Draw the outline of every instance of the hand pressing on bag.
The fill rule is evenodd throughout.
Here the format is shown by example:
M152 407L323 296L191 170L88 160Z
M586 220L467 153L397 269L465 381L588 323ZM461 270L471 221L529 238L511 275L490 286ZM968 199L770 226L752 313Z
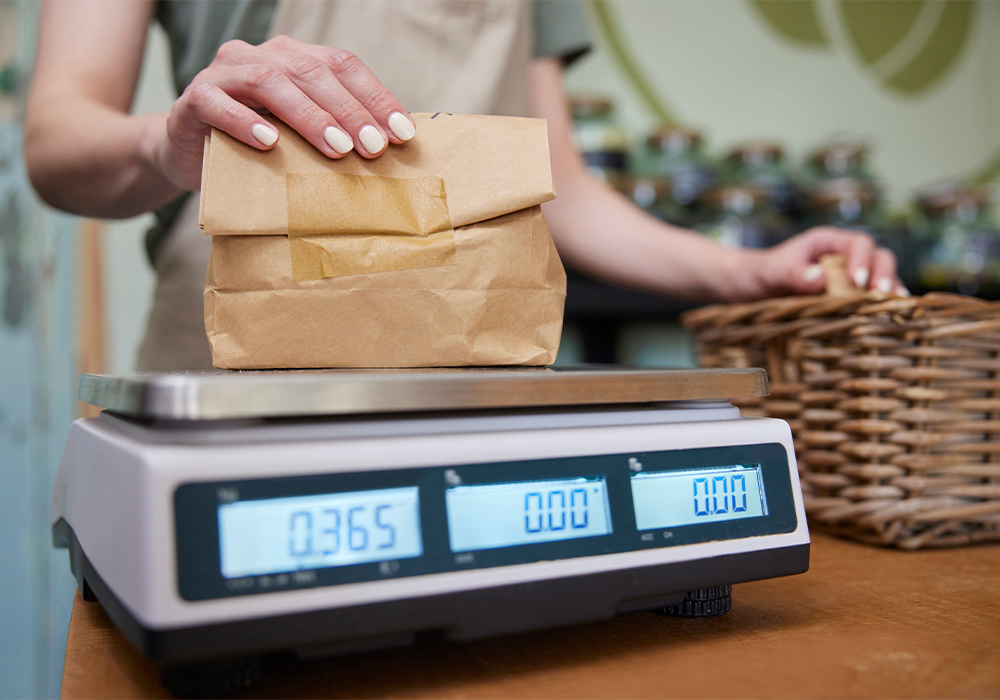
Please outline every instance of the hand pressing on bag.
M413 139L416 130L409 114L360 59L346 51L306 44L280 36L257 46L234 40L223 45L210 65L199 73L165 114L129 115L139 74L147 31L156 4L150 0L116 3L111 13L102 1L80 0L73 2L46 2L42 9L37 59L26 117L25 155L32 183L47 203L72 213L103 218L128 217L158 208L187 190L199 190L205 137L214 127L257 149L273 148L279 137L264 110L290 125L329 159L337 159L354 150L366 158L376 158L390 146Z
M239 40L222 44L214 61L196 76L171 109L157 147L157 158L170 180L184 189L199 189L204 136L214 127L253 147L264 150L275 146L279 133L257 110L265 109L290 126L327 157L340 158L354 149L365 158L374 158L383 153L389 143L403 143L415 137L415 125L403 107L359 58L346 51L302 43L282 35L255 47Z

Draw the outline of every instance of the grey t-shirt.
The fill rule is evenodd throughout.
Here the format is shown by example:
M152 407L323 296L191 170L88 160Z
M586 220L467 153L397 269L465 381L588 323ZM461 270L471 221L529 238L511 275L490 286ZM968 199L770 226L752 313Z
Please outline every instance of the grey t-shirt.
M170 41L174 84L179 95L198 73L210 64L222 43L237 39L257 45L266 39L277 5L277 0L158 0L156 17L167 33ZM578 0L535 0L533 5L534 25L534 57L561 57L565 66L590 50L591 41L585 16ZM156 212L157 223L145 236L148 257L152 263L190 192Z

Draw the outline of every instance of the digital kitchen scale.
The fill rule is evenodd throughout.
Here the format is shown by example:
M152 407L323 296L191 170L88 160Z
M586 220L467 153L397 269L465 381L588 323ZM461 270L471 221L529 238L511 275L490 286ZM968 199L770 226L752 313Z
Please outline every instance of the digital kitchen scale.
M98 600L129 641L152 658L174 664L293 651L306 656L392 646L426 633L469 639L604 619L625 611L656 609L699 615L729 610L720 586L807 571L809 539L789 426L781 420L743 417L727 400L767 395L764 370L655 370L609 369L461 369L455 370L236 372L83 376L78 398L106 410L98 417L73 423L54 489L52 517L55 545L69 548L72 568L85 599Z

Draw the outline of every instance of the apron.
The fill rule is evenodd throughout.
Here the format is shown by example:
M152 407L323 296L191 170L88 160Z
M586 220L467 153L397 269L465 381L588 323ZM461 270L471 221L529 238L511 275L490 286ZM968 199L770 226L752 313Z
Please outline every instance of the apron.
M442 111L454 113L522 116L526 115L528 70L532 56L532 6L530 0L279 0L269 35L285 34L303 42L343 48L357 55L409 111ZM189 197L156 258L157 283L145 335L139 350L137 369L143 371L212 370L211 356L204 324L204 288L211 241L198 226L199 198Z

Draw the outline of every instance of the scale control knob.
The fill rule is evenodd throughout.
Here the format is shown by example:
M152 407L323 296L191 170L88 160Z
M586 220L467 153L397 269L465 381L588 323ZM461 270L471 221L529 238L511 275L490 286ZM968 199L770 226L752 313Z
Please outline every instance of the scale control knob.
M684 601L676 605L666 607L659 611L666 615L687 618L710 617L728 613L732 608L731 585L725 585L690 591L685 595Z

